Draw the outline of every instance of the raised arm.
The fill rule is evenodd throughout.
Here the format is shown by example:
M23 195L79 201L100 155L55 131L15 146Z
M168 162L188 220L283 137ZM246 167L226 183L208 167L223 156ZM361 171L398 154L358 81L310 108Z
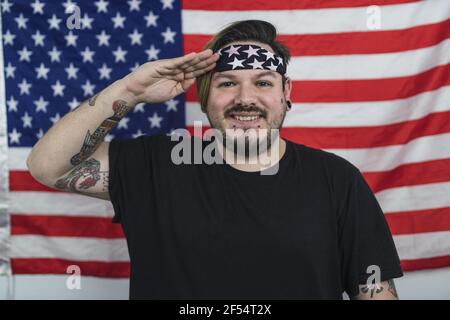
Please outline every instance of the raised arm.
M39 140L33 148L27 160L27 165L32 176L45 185L65 191L73 192L108 200L108 176L109 172L108 143L104 142L104 138L133 107L139 102L156 103L166 101L186 91L195 81L196 77L212 69L219 56L210 50L206 50L199 53L191 53L184 56L171 59L165 59L146 63L122 79L115 82L62 118Z

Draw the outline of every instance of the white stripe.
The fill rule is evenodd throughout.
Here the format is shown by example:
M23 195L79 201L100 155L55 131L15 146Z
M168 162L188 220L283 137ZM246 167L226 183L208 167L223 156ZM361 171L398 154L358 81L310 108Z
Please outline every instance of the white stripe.
M393 214L405 211L412 211L441 208L450 207L450 182L444 182L442 183L433 183L413 186L409 186L386 189L375 194L376 197L384 213L389 214Z
M225 11L190 10L182 10L182 29L184 34L202 34L211 35L216 33L230 23L240 20L256 19L268 21L276 26L279 34L309 34L351 32L371 32L367 26L367 21L373 16L367 12L367 7L350 8L297 10ZM398 30L443 21L449 18L450 6L450 0L435 0L403 4L380 6L381 12L381 30Z
M410 98L384 101L353 102L339 103L293 103L292 108L287 114L282 127L349 127L372 126L380 126L419 119L436 112L450 111L450 86L445 86L436 90L419 94ZM206 116L202 111L198 102L188 102L186 105L186 122L187 126L193 126L195 121L202 121L205 126L209 126L209 122Z
M28 236L11 236L11 258L56 258L81 261L97 261L114 262L129 261L129 258L125 239L103 239L91 238L69 237Z
M404 260L417 259L430 258L450 255L450 231L440 232L425 233L410 235L402 235L394 236L394 241L400 257L400 259Z
M10 170L14 171L17 170L28 171L28 169L26 163L27 158L32 148L28 147L10 147L9 150L8 161Z
M111 202L105 200L93 198L76 194L56 192L31 192L27 191L21 192L10 192L10 211L12 214L35 215L79 216L88 217L100 217L111 218L113 215L113 210Z
M323 149L336 154L346 159L359 168L362 172L381 171L386 171L391 170L403 164L450 158L450 133L429 136L426 136L411 140L407 144L382 147L347 149Z
M379 79L408 76L416 75L440 65L447 65L450 61L450 39L443 41L437 45L421 49L390 53L374 54L336 55L331 56L293 57L288 67L288 76L293 80L346 80L369 79Z

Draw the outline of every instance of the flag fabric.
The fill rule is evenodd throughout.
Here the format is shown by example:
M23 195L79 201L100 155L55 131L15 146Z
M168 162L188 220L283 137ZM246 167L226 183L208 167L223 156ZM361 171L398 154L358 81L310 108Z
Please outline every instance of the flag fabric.
M1 4L2 40L0 114L0 188L0 272L18 274L65 274L69 265L78 265L84 275L103 277L128 277L129 261L125 240L119 225L111 224L112 208L109 202L53 190L36 182L27 171L26 159L33 145L62 116L109 84L121 78L143 62L174 57L193 51L200 51L213 34L228 24L237 20L258 19L269 21L277 27L280 40L290 48L292 56L286 75L293 80L292 108L286 116L282 136L292 141L335 153L347 159L360 169L382 207L393 235L405 271L450 266L450 0L331 0L327 1L295 0L288 1L246 0L210 1L206 0L116 1L68 1L61 3L39 0L4 0ZM167 133L177 128L192 128L195 120L206 122L193 86L186 94L160 104L138 105L105 139L136 137L143 134ZM78 11L81 20L74 19Z

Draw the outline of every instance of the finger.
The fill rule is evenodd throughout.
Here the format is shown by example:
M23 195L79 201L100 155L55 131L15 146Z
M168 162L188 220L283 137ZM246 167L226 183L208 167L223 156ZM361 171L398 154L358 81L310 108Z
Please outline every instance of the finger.
M197 54L196 55L192 60L187 61L181 65L178 66L178 69L183 71L207 60L208 59L212 56L214 55L211 49L207 49Z
M185 76L185 79L195 78L210 71L214 69L216 65L217 64L213 63L204 68L196 70L191 72L185 73L184 78Z
M198 53L192 52L182 57L177 58L168 60L167 68L172 70L179 69L183 69L191 65L198 63L198 61L202 60L206 58L212 54L212 49L208 49Z
M199 63L193 64L182 70L185 72L193 72L193 71L202 69L207 67L213 63L217 62L219 60L220 56L219 54L215 53L213 55L204 60L197 62Z

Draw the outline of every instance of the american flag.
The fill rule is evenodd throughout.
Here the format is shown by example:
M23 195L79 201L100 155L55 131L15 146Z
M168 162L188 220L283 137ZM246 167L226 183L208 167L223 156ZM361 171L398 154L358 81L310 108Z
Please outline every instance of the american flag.
M103 277L127 277L129 273L128 254L120 226L111 224L112 209L109 202L52 190L36 182L27 171L25 161L33 145L55 122L81 102L146 61L174 57L193 51L200 51L212 35L228 24L237 20L258 19L269 21L277 27L280 40L290 48L293 58L286 72L293 81L292 108L286 118L282 135L292 141L335 153L347 159L360 169L376 196L386 216L405 271L450 266L450 0L334 0L324 1L302 0L279 1L265 0L238 0L216 1L206 0L100 1L53 2L41 0L4 0L1 4L3 56L0 61L4 74L0 84L5 88L0 97L0 189L0 272L18 274L65 274L69 265L79 265L84 275ZM161 104L139 105L108 136L106 140L167 132L182 127L192 128L195 120L208 121L201 112L194 86L187 94ZM80 15L79 27L69 23L77 7Z

